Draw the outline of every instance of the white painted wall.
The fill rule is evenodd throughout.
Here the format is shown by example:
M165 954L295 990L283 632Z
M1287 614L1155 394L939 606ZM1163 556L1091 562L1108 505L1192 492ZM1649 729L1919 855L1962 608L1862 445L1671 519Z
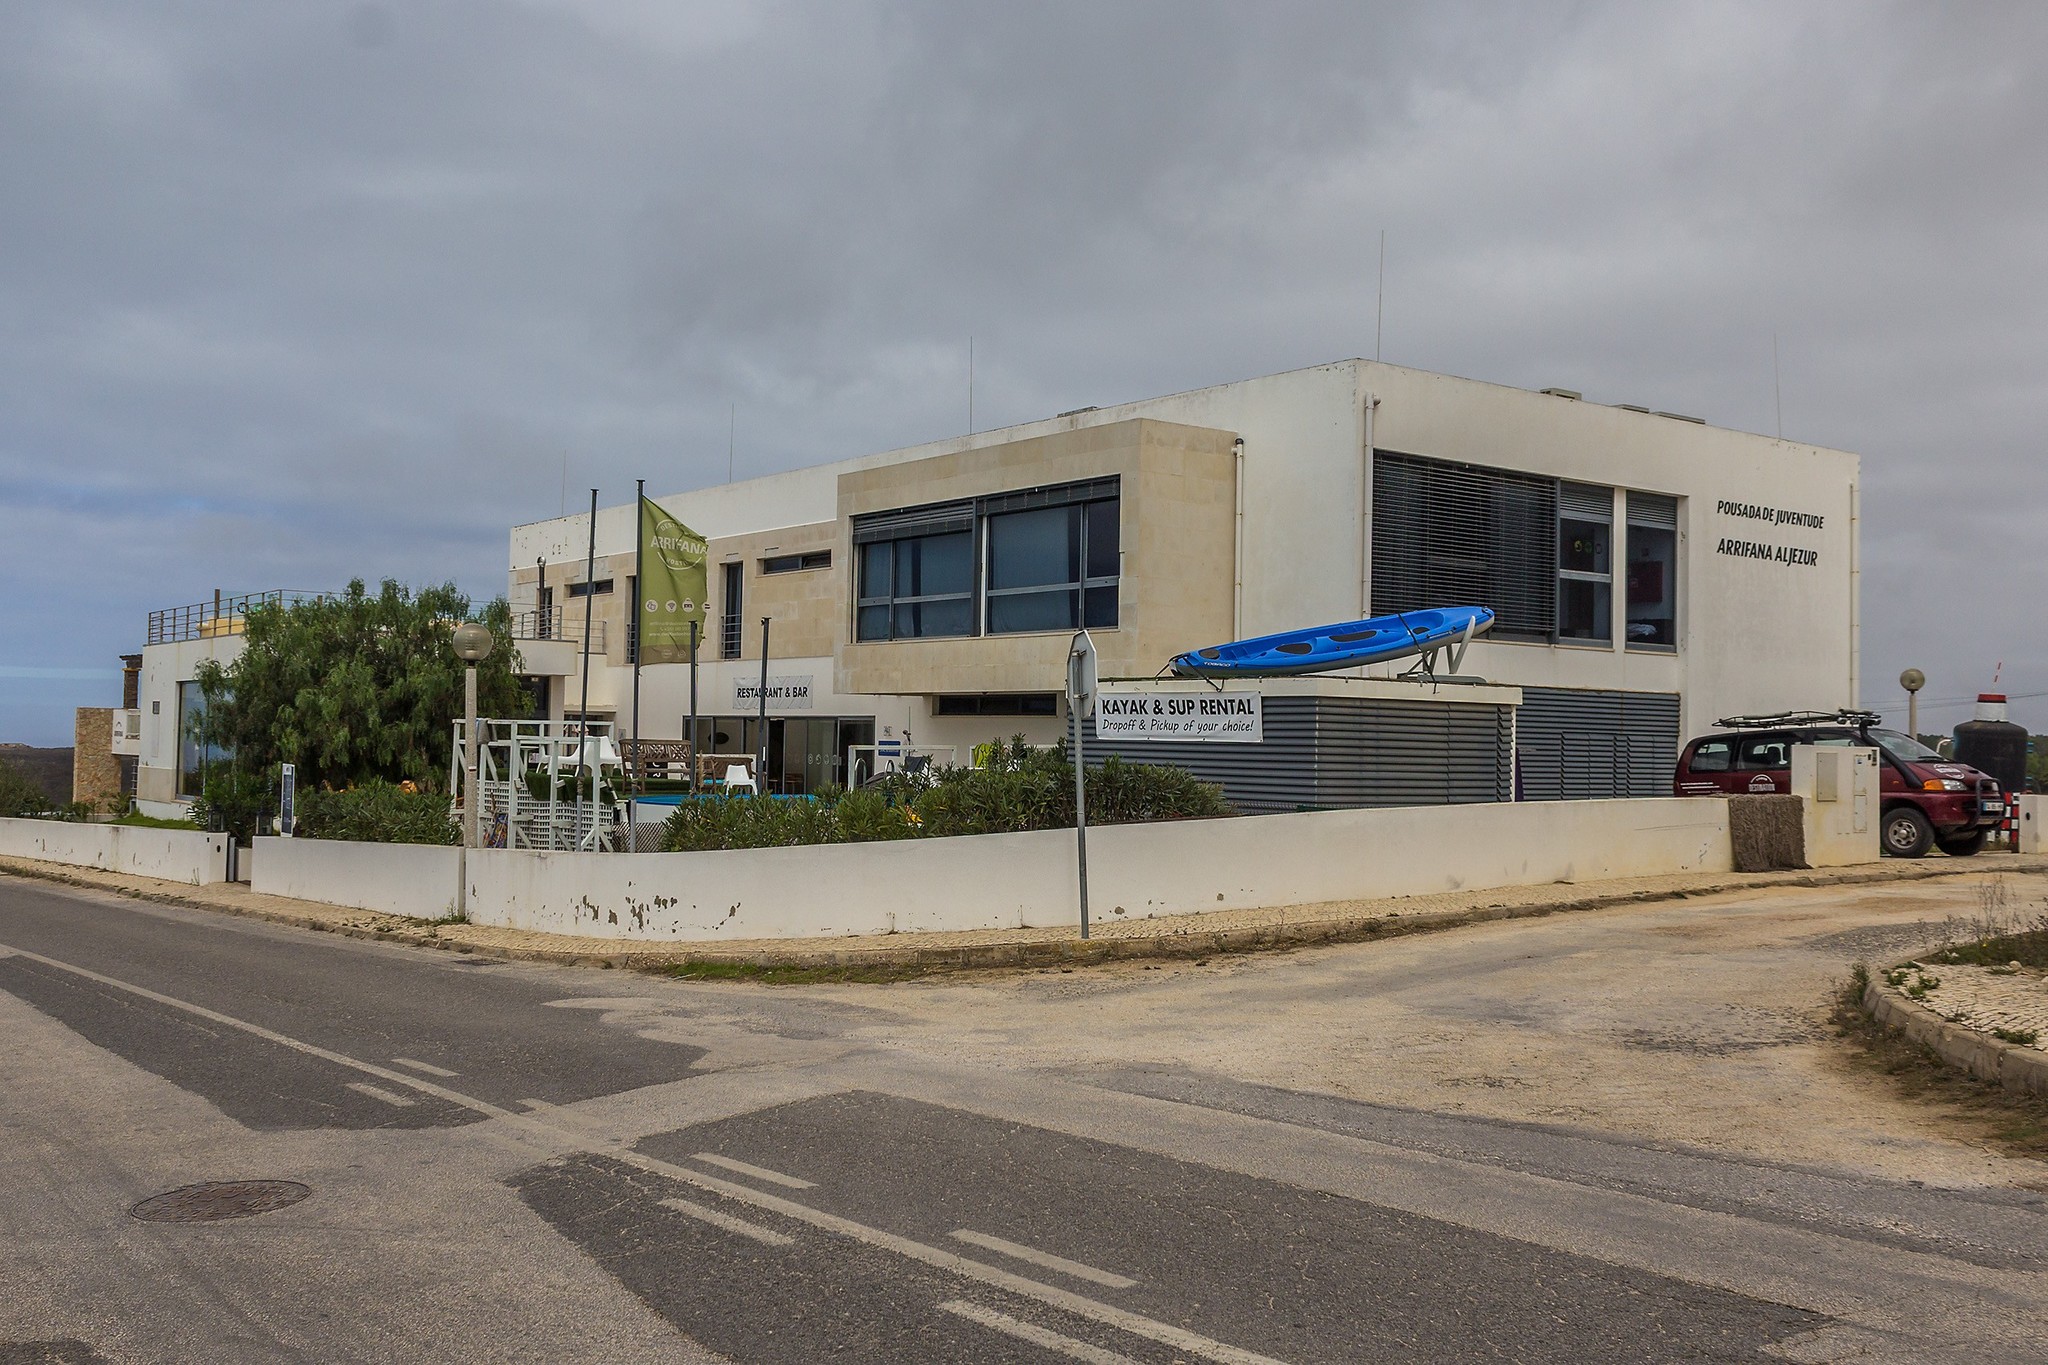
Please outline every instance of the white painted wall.
M178 707L179 684L195 680L200 664L211 659L227 667L244 648L244 637L238 633L144 647L139 683L138 706L141 734L138 746L138 807L146 814L171 819L185 814L189 803L174 799L179 758Z
M1090 834L1091 910L1097 921L1512 886L1731 869L1725 799L1664 799L1353 810L1101 828ZM888 843L637 856L485 850L471 852L469 914L474 922L600 937L694 941L1077 925L1073 833L1046 831Z
M19 819L0 819L0 855L156 878L193 885L215 884L225 881L227 835L197 831L165 830L130 826Z
M423 919L441 919L456 911L460 850L451 846L370 843L306 838L258 837L250 888L256 892Z

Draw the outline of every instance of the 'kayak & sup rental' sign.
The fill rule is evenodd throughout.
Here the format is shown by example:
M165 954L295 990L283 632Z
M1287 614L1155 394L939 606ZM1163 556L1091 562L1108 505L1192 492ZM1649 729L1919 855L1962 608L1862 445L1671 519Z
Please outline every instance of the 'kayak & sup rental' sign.
M1218 692L1211 688L1155 689L1125 692L1105 686L1098 694L1094 733L1099 740L1262 743L1262 695L1256 692Z

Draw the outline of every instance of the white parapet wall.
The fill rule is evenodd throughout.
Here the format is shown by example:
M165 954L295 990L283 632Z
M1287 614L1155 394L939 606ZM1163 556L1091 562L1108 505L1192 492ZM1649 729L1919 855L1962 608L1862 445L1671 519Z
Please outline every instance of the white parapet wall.
M226 880L227 834L118 825L8 818L0 820L0 855L150 877L195 885L220 883Z
M1445 891L1731 870L1732 858L1725 798L1660 798L1350 810L1106 827L1088 833L1091 918L1100 923L1153 916L1418 895ZM708 942L746 939L1076 925L1079 917L1072 830L757 850L631 855L479 850L469 856L469 917L474 922L601 937Z
M256 855L251 878L252 892L346 906L421 919L439 919L453 914L458 904L460 849L450 846L372 843L320 839L262 837L255 840Z

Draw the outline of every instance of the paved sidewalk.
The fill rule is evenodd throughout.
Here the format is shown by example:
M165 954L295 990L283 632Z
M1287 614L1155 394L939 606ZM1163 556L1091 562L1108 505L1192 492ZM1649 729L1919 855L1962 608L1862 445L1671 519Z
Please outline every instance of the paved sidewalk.
M2048 973L2022 967L1990 967L1937 961L1911 965L1897 986L1886 985L1895 995L1920 1005L1951 1022L1988 1035L1997 1030L2035 1034L2035 1041L2027 1045L2010 1036L2001 1040L2048 1052ZM1921 997L1912 996L1908 989L1921 982L1931 983Z
M1988 853L1966 859L1887 860L1862 867L1749 874L1695 874L1472 891L1100 923L1086 942L1073 927L714 942L645 941L564 935L468 923L425 921L255 893L238 883L203 887L14 858L0 858L0 874L33 877L155 901L365 938L510 959L650 970L689 962L770 966L936 969L1023 967L1146 958L1190 958L1396 936L1492 920L1521 918L1775 886L1806 887L1908 881L1961 874L2048 874L2048 857Z

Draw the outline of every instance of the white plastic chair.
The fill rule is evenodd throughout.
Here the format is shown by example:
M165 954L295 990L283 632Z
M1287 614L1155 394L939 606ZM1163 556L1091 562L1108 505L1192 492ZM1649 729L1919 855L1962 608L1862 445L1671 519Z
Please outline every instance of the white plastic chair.
M742 791L750 795L758 795L758 790L755 780L748 767L742 764L731 764L727 768L722 781L722 789L727 796Z

